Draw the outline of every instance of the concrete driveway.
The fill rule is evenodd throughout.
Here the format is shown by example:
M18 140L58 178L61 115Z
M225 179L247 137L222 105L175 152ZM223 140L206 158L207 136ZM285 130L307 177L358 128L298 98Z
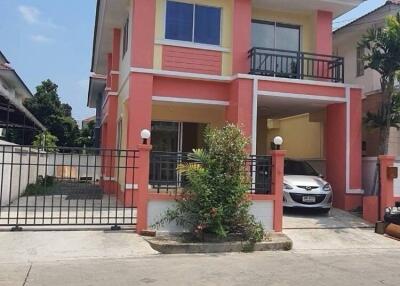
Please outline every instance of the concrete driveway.
M283 232L289 236L293 241L293 251L323 250L331 250L331 251L355 249L385 249L400 248L400 242L384 236L375 234L373 225L354 215L348 212L333 208L329 214L322 214L319 212L308 210L291 210L285 211L283 222Z

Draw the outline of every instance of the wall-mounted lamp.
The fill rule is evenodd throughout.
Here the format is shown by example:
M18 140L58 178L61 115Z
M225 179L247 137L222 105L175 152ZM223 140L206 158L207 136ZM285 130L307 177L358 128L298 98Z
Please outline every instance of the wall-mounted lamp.
M147 144L147 142L151 135L151 132L147 129L143 129L140 134L141 137L143 141L143 144Z
M275 144L276 148L276 150L280 150L281 148L282 143L283 145L283 138L279 136L275 136L277 137L274 137L273 142Z

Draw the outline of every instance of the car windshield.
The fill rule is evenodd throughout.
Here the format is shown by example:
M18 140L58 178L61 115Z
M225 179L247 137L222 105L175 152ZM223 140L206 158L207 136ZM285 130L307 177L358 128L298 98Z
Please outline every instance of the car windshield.
M284 174L287 175L298 175L313 176L317 176L319 175L308 163L303 161L285 160L284 167Z

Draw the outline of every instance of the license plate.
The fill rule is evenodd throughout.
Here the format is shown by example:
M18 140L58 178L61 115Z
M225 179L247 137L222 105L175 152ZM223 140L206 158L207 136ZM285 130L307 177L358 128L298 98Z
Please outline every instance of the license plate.
M303 196L302 201L305 203L315 203L316 201L316 197L314 196Z

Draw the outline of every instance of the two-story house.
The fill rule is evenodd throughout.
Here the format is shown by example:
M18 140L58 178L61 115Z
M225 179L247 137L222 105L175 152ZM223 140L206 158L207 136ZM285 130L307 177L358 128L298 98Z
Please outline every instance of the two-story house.
M358 43L369 28L379 28L385 26L385 18L390 15L394 15L400 11L400 1L390 0L369 13L359 18L336 30L333 37L334 43L334 53L339 56L344 57L345 61L345 81L363 86L363 116L368 112L377 112L381 101L381 92L380 77L379 73L373 70L364 68L363 57L365 53L363 49L358 47ZM379 152L379 131L376 129L363 128L363 155L368 156L377 156ZM389 154L400 155L400 132L393 127L390 132L389 143Z
M326 175L335 190L334 205L344 209L352 209L361 205L361 88L344 83L344 59L333 55L332 44L332 19L350 10L362 2L361 0L280 0L108 0L98 0L97 10L88 106L98 109L101 119L101 147L107 148L135 149L142 141L140 134L143 129L151 129L151 143L154 151L175 152L186 152L202 145L202 131L207 125L222 126L227 122L237 124L251 140L251 155L269 154L272 138L280 134L284 140L283 147L291 157L322 158L326 159ZM123 191L132 188L134 184L120 185Z

